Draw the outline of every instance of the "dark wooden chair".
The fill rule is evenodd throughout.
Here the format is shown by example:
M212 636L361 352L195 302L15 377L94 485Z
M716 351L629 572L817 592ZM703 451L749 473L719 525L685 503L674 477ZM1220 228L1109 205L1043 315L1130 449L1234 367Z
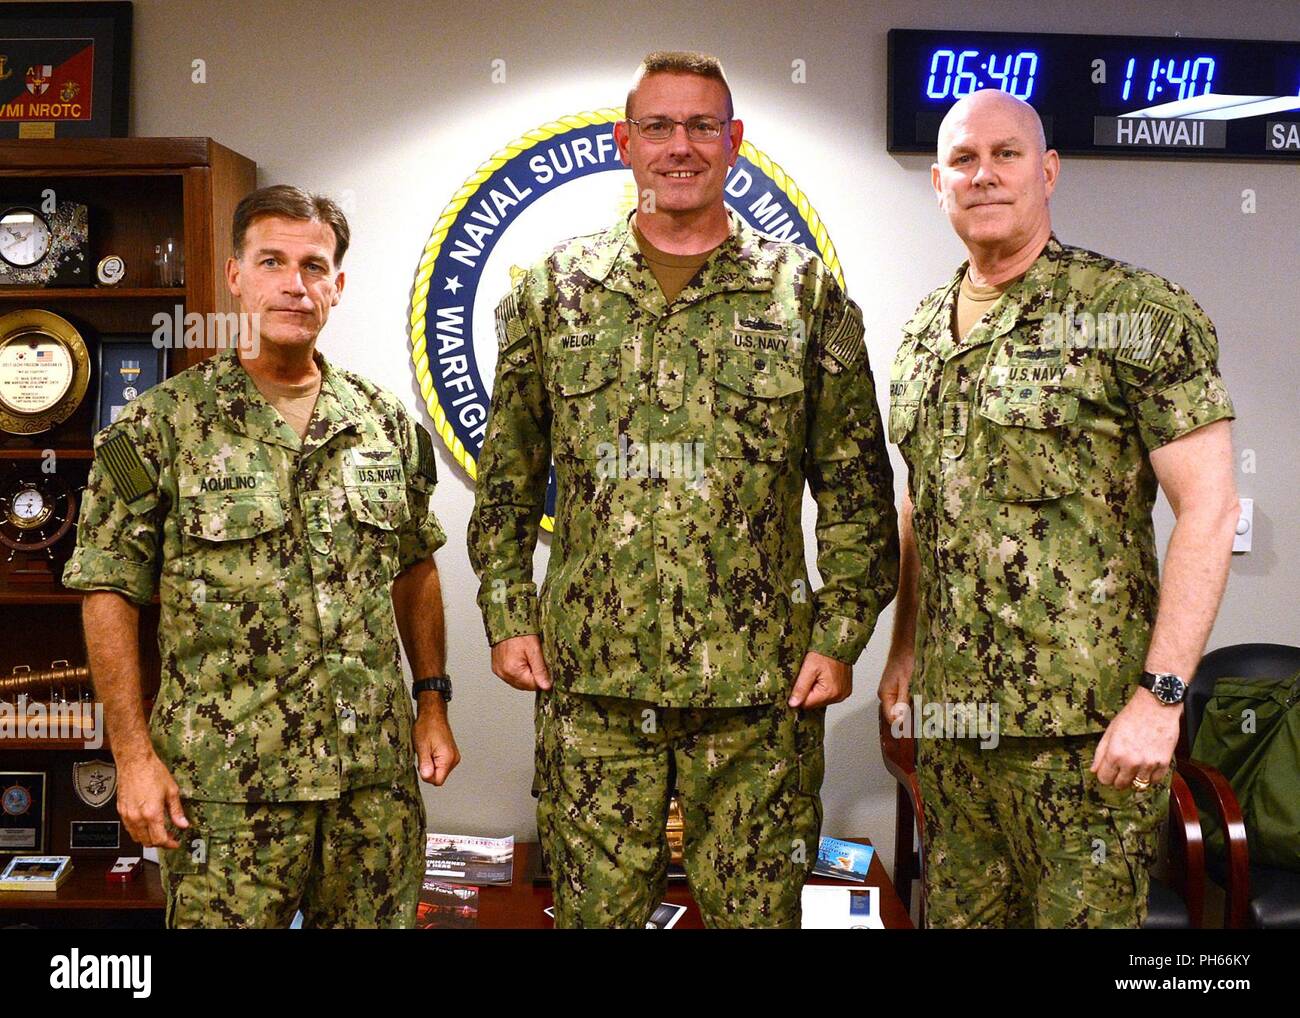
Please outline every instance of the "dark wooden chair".
M905 906L910 906L913 881L922 881L923 847L919 842L918 832L925 830L922 795L915 768L915 743L912 738L895 736L888 720L884 717L882 704L879 724L882 755L886 769L896 780L896 798L893 883ZM923 882L918 910L917 927L925 928L925 899Z
M1169 806L1169 883L1150 880L1146 929L1175 929L1202 928L1204 920L1205 857L1199 818L1191 790L1179 772L1174 771ZM896 737L881 710L880 735L882 754L886 768L896 781L896 819L893 882L904 904L910 904L912 881L922 881L917 926L925 927L924 864L924 805L915 767L915 742L910 736Z
M1177 753L1177 768L1186 778L1200 804L1215 815L1226 836L1223 854L1211 854L1206 863L1210 876L1225 892L1224 924L1228 928L1300 928L1300 872L1249 863L1248 837L1240 806L1226 777L1211 766L1191 758L1190 752L1207 705L1220 678L1256 679L1290 677L1300 670L1300 648L1286 645L1255 643L1221 647L1204 655L1189 693Z

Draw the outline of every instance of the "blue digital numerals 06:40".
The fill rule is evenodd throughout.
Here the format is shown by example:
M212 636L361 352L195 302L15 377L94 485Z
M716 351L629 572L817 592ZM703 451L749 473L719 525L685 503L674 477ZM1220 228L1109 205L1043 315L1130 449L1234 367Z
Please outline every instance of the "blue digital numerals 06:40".
M1000 55L992 54L983 55L977 50L936 49L932 55L925 95L932 100L959 99L981 88L994 87L1023 100L1029 100L1033 91L1039 60L1038 53L1027 51Z

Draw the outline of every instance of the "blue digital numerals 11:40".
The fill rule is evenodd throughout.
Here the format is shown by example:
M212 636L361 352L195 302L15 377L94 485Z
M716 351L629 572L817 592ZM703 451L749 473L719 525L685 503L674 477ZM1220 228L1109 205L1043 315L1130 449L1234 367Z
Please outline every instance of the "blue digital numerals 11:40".
M1208 56L1182 59L1180 67L1174 58L1165 61L1157 57L1151 63L1146 100L1152 101L1168 87L1171 91L1177 86L1177 100L1210 93L1215 72L1215 60ZM1133 57L1127 61L1126 72L1121 99L1125 101L1129 100L1132 89L1137 58Z

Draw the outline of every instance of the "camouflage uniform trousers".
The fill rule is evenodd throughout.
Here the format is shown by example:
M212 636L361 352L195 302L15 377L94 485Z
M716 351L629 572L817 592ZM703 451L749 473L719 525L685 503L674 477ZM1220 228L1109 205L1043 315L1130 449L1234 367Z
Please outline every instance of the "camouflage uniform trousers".
M924 809L926 921L930 928L1138 928L1146 918L1150 867L1155 860L1159 827L1167 814L1171 774L1144 791L1103 786L1089 770L1101 734L1060 737L1003 737L994 748L981 749L978 739L926 738L917 740L917 769Z
M414 771L392 782L350 790L331 800L280 802L225 802L186 800L182 804L191 826L180 833L181 848L160 850L168 928L287 928L300 908L305 928L408 928L413 925L424 869L425 811Z
M816 858L822 815L819 793L824 770L823 738L825 709L794 710L782 702L739 708L671 708L633 699L552 691L538 694L536 710L538 826L552 876L556 927L643 927L665 894L670 854L665 831L670 796L676 791L684 813L684 863L691 892L708 927L799 927L801 890Z

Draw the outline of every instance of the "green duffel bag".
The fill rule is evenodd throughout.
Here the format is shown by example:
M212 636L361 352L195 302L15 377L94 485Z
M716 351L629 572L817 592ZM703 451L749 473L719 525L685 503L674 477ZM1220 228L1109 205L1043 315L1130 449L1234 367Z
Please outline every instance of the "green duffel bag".
M1192 757L1219 770L1231 784L1242 810L1248 837L1250 862L1300 871L1300 673L1291 678L1219 679L1206 707L1192 750ZM1223 832L1214 814L1201 810L1201 821L1208 851L1221 857L1225 850Z

